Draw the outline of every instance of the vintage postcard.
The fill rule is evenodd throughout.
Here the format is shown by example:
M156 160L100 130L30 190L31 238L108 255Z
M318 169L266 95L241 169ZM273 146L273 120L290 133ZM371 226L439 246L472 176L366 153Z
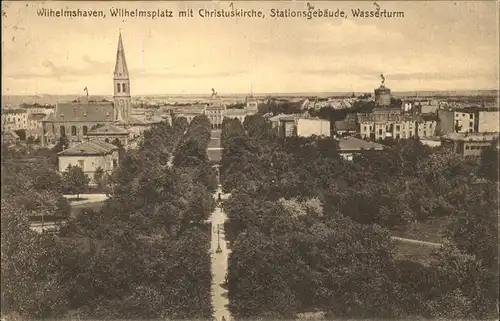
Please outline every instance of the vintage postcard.
M499 1L297 1L2 1L1 198L1 319L6 320L191 320L226 321L263 320L490 320L498 319L499 120Z

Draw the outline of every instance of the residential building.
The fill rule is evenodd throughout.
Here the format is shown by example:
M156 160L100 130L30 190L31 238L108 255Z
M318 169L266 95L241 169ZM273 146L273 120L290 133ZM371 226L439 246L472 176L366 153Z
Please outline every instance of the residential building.
M482 156L482 151L490 146L499 139L499 133L473 133L450 133L442 136L442 146L450 148L459 154L467 158L474 159L478 159Z
M421 114L425 114L436 113L440 107L438 101L436 100L425 100L423 101L418 101L416 104L416 108L418 113Z
M343 121L335 121L334 124L333 132L335 137L339 137L354 135L358 133L359 129L359 125L355 122L350 121L346 120L341 120Z
M407 112L413 109L414 105L414 102L412 101L402 101L401 108L402 112Z
M374 142L364 140L353 137L342 138L338 139L338 147L339 155L345 159L351 161L354 157L356 155L360 153L364 150L377 150L379 151L384 149L384 145Z
M42 121L47 118L46 114L40 113L42 114L28 114L28 122L26 134L26 137L30 137L30 136L36 139L42 137L43 135L43 125Z
M254 111L253 110L237 109L226 109L226 112L225 117L232 119L237 119L243 124L245 117L254 113Z
M28 113L23 109L17 108L15 109L2 109L1 114L2 130L9 131L26 130L28 127Z
M358 114L358 120L360 127L360 134L362 138L366 138L378 140L387 138L402 139L410 138L416 136L416 127L417 118L414 116L410 116L398 114L379 114L375 113L369 114Z
M440 134L446 134L456 132L461 133L474 132L475 117L474 112L469 110L463 109L439 109L438 112Z
M102 168L103 171L110 174L119 164L118 146L97 140L94 141L88 141L78 144L63 151L58 154L59 172L63 172L66 171L69 165L80 167L89 178L91 184L95 183L94 176L95 172L98 168Z
M435 137L437 134L437 130L438 120L436 116L432 114L430 114L425 115L420 115L417 119L416 125L417 127L417 136L420 138L424 138Z
M297 136L302 137L320 136L329 137L331 136L330 121L321 119L315 119L299 118L296 122L296 128Z
M491 109L489 110L478 110L476 114L476 124L475 132L499 132L500 122L499 116L500 114L498 109Z
M37 104L31 105L26 104L22 104L21 107L23 109L29 114L45 114L47 115L54 112L55 106L42 106Z

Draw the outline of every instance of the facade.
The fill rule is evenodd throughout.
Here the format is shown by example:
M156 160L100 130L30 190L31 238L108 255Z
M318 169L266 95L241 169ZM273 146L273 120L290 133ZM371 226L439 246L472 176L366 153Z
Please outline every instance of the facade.
M377 143L360 139L353 137L348 137L346 138L342 138L338 140L338 146L339 155L346 160L351 161L355 155L360 153L363 150L384 150L384 145Z
M210 104L198 104L192 105L188 108L180 109L173 111L174 116L181 117L185 117L189 124L196 116L201 115L206 115L211 123L212 129L221 129L224 118L238 119L242 124L246 116L254 114L258 110L253 109L255 105L246 103L250 106L250 108L240 109L227 109L225 104L215 97Z
M112 125L103 125L105 126L100 126L93 129L87 132L87 139L92 141L96 140L108 143L112 143L116 140L118 140L122 146L128 145L130 133L126 130L122 128Z
M472 159L480 159L483 150L491 146L493 143L498 141L499 137L499 132L495 133L450 133L442 137L442 143L443 147L447 147L453 150L457 153L467 158Z
M66 171L69 165L74 166L79 166L89 178L91 183L95 183L94 178L95 171L99 168L102 168L105 173L110 173L119 165L119 159L118 148L114 145L99 141L88 141L76 145L59 153L58 158L59 172L63 172Z
M357 123L355 122L350 121L346 120L341 120L343 121L335 121L334 124L334 135L337 136L345 136L354 135L358 133L359 127Z
M278 135L281 137L289 137L294 135L296 127L296 122L299 116L300 115L281 114L269 118L272 128L278 129Z
M375 105L380 107L389 106L391 102L391 90L382 84L380 87L374 90L375 94Z
M212 105L205 106L203 112L208 118L210 121L213 130L214 129L221 129L223 120L226 115L226 106L223 104L210 104Z
M296 123L297 131L297 136L302 137L320 136L331 137L330 125L330 121L321 119L313 119L299 118Z
M42 113L43 114L28 114L28 123L26 133L26 137L30 137L31 136L35 138L41 138L43 134L43 125L42 120L46 119L47 115Z
M96 127L113 123L114 113L113 103L109 102L86 102L82 103L63 103L57 104L55 112L43 121L43 128L44 136L42 142L45 145L57 143L61 137L66 137L71 147L71 145L84 141L89 131Z
M476 113L476 121L477 125L475 129L476 132L500 132L499 126L500 128L499 109L493 110L481 110Z
M420 138L424 138L435 137L437 134L437 126L438 124L437 119L433 119L432 117L419 117L419 118L416 123L417 129L417 136Z
M405 139L417 136L417 118L414 116L407 116L399 114L393 114L389 113L385 114L379 114L374 113L370 114L358 114L358 120L360 128L360 134L362 138L365 138L378 140L388 138L401 139Z
M474 132L475 117L474 112L463 109L438 109L438 114L440 125L440 134L446 134L456 132L461 133Z
M226 117L232 119L238 119L243 125L244 120L247 115L251 115L255 112L253 110L237 109L227 109L226 112Z
M251 112L256 113L258 110L258 100L252 95L246 97L246 110Z
M28 127L28 114L26 110L20 109L3 109L1 112L2 131L9 131L26 130Z

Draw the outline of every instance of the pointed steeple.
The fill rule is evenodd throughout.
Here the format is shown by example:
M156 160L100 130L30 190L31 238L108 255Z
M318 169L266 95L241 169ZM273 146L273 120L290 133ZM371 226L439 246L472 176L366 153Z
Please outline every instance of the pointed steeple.
M122 39L121 31L120 30L119 36L117 52L115 69L114 74L115 77L124 77L128 78L129 75L123 46Z

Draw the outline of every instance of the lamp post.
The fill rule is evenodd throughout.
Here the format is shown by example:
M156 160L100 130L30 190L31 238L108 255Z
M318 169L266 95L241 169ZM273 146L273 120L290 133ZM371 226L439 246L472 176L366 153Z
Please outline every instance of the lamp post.
M214 232L216 231L217 233L217 246L216 253L221 253L222 251L221 247L220 246L220 231L221 227L219 223L218 225L217 223L216 230L214 230Z

